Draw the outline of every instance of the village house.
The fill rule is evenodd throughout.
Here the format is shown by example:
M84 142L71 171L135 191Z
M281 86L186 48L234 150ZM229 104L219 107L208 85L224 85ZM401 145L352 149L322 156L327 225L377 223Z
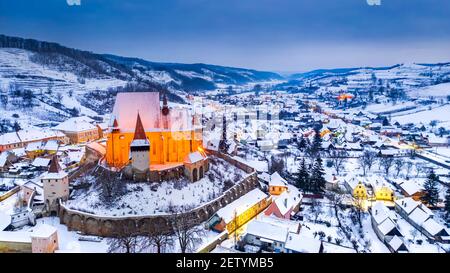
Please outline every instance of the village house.
M440 224L434 219L434 215L432 211L420 202L416 201L411 198L403 198L395 201L395 210L406 220L430 239L441 242L450 242L450 235L446 228Z
M273 215L279 218L289 219L298 212L302 201L302 196L298 189L292 186L290 188L278 196L274 196L272 202L264 212L265 215Z
M306 236L300 232L300 234L292 233L288 233L286 241L284 246L286 254L287 253L319 253L323 252L322 242L320 240Z
M367 200L368 196L368 194L366 186L360 181L354 178L346 180L344 184L347 190L351 193L354 198L362 200Z
M391 241L395 237L399 238L403 242L404 235L402 234L397 226L396 221L396 217L394 212L389 210L382 202L376 202L371 208L371 220L372 226L378 238L389 247L389 244L397 252L401 246L403 248L400 250L405 250L402 244L398 245L396 241Z
M67 138L63 133L57 131L49 130L38 129L32 128L33 129L20 130L16 132L7 133L0 136L0 152L26 147L28 144L36 142L42 142L52 140L56 140L61 142L65 142Z
M75 117L67 120L61 123L52 129L62 132L69 138L70 142L75 144L79 143L83 143L92 141L100 139L99 132L99 128L95 125L91 123L93 120L89 118L85 117Z
M245 244L248 244L259 247L260 249L265 251L279 253L284 252L284 247L289 230L287 227L270 222L262 221L256 219L248 223L245 235L243 235Z
M278 172L274 172L270 177L269 186L269 193L272 195L279 195L288 189L288 183L285 179L280 176Z
M210 228L218 232L222 232L226 229L230 233L247 222L265 209L272 201L271 197L264 193L260 189L256 188L230 203L226 206L218 210L207 222Z
M59 247L57 231L54 227L46 224L43 224L36 227L29 231L18 231L14 232L6 231L0 231L0 253L54 253Z
M405 197L410 197L415 201L420 201L422 196L424 195L424 193L423 188L413 181L411 180L407 180L397 184L397 186Z

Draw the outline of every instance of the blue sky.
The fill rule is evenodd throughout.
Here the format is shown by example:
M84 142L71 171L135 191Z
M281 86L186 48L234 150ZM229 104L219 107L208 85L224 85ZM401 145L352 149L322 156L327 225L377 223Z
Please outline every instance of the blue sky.
M450 61L450 0L381 0L381 6L369 6L365 0L126 0L81 0L81 5L68 5L65 0L0 0L0 33L10 35L58 42L67 46L98 52L145 58L154 61L194 63L199 62L276 71L294 72L320 68L347 67L371 65L377 66L408 62L437 62Z

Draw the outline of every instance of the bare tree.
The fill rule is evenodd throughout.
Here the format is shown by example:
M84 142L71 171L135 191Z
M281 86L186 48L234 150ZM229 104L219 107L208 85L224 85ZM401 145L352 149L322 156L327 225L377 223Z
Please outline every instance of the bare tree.
M144 238L137 236L137 234L130 233L126 225L117 225L113 233L112 237L107 239L108 247L108 253L137 253L142 252L145 248Z
M100 196L103 201L107 204L108 204L112 205L114 200L118 197L121 196L125 188L125 183L118 178L117 175L107 170L104 171L104 172L99 175L98 180L97 180L100 185L101 194Z
M406 169L407 179L409 176L413 166L413 162L411 161L407 161L406 164Z
M166 252L167 248L173 246L174 242L173 238L170 234L158 233L159 234L151 233L153 234L148 234L146 239L146 243L149 247L153 247L156 251L158 253L162 253Z
M376 153L376 152L369 150L365 150L361 156L358 160L359 164L363 170L363 174L366 175L366 172L370 170L375 162L377 154Z
M321 207L321 203L315 198L313 198L310 209L314 216L314 222L317 222L317 220L322 211Z
M58 92L55 97L55 98L59 105L61 105L62 100L63 98L62 94Z
M282 158L278 158L274 156L273 155L270 159L270 170L268 170L272 173L277 172L280 174L282 174L285 168L284 160Z
M340 169L341 171L347 159L348 155L349 154L345 151L332 149L329 152L329 157L330 159L333 163L333 167L334 167L337 174L339 175Z
M395 159L394 162L395 167L396 171L396 176L397 178L400 173L404 165L404 161L402 159L398 158L399 159Z
M380 164L383 168L385 172L385 175L388 176L389 174L390 168L392 167L394 160L394 158L392 157L381 157L380 160Z
M332 207L336 218L338 222L338 227L340 227L342 226L340 221L339 214L339 210L342 209L343 209L343 201L345 196L343 191L342 190L338 188L339 189L332 190L327 193L327 198L330 200L331 206Z
M182 253L191 252L195 251L195 247L201 242L201 238L204 237L204 230L200 227L195 225L192 218L187 214L175 212L172 217L172 221L171 222L174 233L177 239Z
M362 217L364 209L364 200L361 198L354 198L354 202L352 209L352 211L356 217L357 220L359 224L360 228L362 228Z

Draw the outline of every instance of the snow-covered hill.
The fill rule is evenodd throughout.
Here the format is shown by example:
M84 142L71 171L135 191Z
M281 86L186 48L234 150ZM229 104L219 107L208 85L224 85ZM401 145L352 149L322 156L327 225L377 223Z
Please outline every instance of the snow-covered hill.
M159 90L163 88L168 90L169 100L182 102L182 95L194 91L200 92L210 90L229 85L238 85L283 79L279 74L245 69L202 64L189 64L157 63L135 58L128 58L111 55L105 55L69 48L58 44L14 37L0 35L0 126L3 131L9 129L16 120L22 125L46 123L56 121L60 121L74 115L88 115L92 117L110 112L115 93L122 90L139 89Z

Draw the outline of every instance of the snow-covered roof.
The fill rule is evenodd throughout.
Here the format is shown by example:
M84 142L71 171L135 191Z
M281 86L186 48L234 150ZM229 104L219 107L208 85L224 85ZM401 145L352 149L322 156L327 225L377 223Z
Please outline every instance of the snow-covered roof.
M42 141L35 141L37 142L32 142L28 144L27 145L25 149L25 151L30 152L34 151L41 150L43 145Z
M301 222L287 219L279 218L273 215L267 216L265 214L261 214L258 216L258 220L265 222L269 222L270 223L288 228L289 232L298 233L299 229L300 231Z
M411 180L407 180L399 185L400 188L409 195L414 195L414 194L422 191L422 188L414 182Z
M32 166L39 167L48 167L50 163L51 159L38 157L34 159L32 163Z
M304 235L302 233L298 234L294 233L289 233L285 244L285 248L296 252L303 253L319 253L320 251L321 245L321 241Z
M410 197L406 198L400 199L395 200L395 204L407 214L409 215L413 210L421 204L420 202L414 200Z
M434 236L443 230L445 230L445 229L442 225L437 222L432 218L430 218L424 222L422 226L425 230Z
M8 242L27 243L31 243L31 234L30 232L18 231L0 231L0 242Z
M389 246L396 251L403 245L406 247L406 246L403 241L399 236L395 235L396 236L393 236L391 240L388 242Z
M322 243L323 249L323 253L356 253L356 250L352 248L339 245L323 241Z
M9 154L9 152L4 152L0 154L0 167L6 166L4 165L6 164Z
M86 120L85 117L75 117L67 120L61 123L57 126L53 128L53 129L65 132L82 132L91 130L95 130L98 128L97 127Z
M134 132L136 123L137 114L139 113L144 127L146 131L160 127L160 121L161 115L159 93L157 92L133 92L131 93L119 93L118 92L113 110L113 117L117 120L119 128L123 132Z
M51 236L58 231L57 230L55 227L54 227L47 224L41 224L33 228L32 232L31 237L38 238L47 238Z
M50 151L54 151L58 150L59 145L57 140L50 140L46 142L43 148L45 150Z
M288 184L288 182L283 178L281 176L278 172L274 172L270 177L269 186L282 186L286 187Z
M396 228L396 226L390 218L385 219L382 223L378 225L378 228L381 232L384 235L388 234L391 231Z
M250 208L264 199L267 198L267 194L263 193L260 189L256 188L232 202L226 206L217 211L217 215L223 219L225 223L229 223L233 219L236 211L238 215L243 212Z
M298 205L301 201L301 195L299 191L291 191L289 190L284 192L275 198L274 202L275 204L278 208L281 214L284 215L291 209Z
M414 222L420 226L428 219L432 216L432 214L425 212L427 211L422 210L420 206L418 206L409 214L409 218Z
M206 158L198 151L190 153L185 157L184 163L185 162L190 163L192 164L203 160Z
M389 209L381 202L378 201L372 206L371 210L372 216L376 223L379 224L380 224L388 218L389 218L390 214L389 213Z
M278 242L285 243L289 228L282 226L269 222L256 219L248 223L246 231L247 234L255 235L254 236Z
M0 232L4 230L6 228L11 224L11 216L1 211L0 212Z
M16 143L20 143L21 142L19 137L18 136L16 132L11 132L13 133L7 133L0 135L0 145L7 145Z

